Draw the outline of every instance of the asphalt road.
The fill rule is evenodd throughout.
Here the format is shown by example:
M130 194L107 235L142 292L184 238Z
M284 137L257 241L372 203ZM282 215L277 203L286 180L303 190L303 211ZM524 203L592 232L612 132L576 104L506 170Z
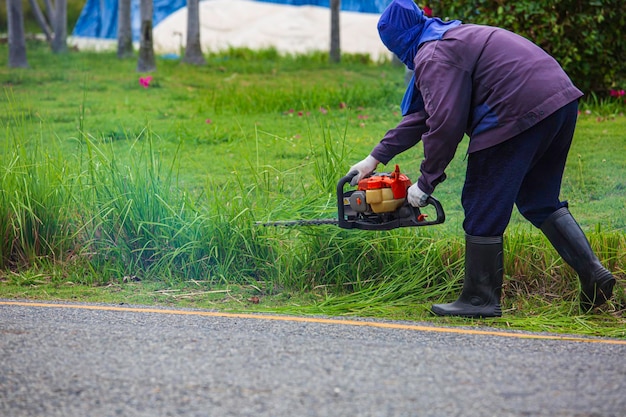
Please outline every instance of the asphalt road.
M537 335L438 328L414 323L376 322L361 320L303 319L258 315L230 315L204 311L172 310L125 306L99 306L35 304L0 300L0 417L41 416L86 417L109 416L292 416L440 416L533 416L622 417L626 415L626 340L560 339L554 335Z

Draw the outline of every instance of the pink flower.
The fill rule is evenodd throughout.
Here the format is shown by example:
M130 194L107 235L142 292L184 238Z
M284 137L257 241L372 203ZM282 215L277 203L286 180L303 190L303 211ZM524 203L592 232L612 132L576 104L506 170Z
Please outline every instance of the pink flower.
M206 124L211 124L212 122L213 121L209 118L208 117L205 121Z
M153 78L151 77L153 76L147 76L145 77L140 77L139 80L139 84L145 88L148 88Z
M626 94L625 90L621 89L623 90L610 90L610 96L615 97L621 97L625 95Z
M424 5L423 10L425 16L430 18L433 17L433 12L431 8L427 6L425 6Z

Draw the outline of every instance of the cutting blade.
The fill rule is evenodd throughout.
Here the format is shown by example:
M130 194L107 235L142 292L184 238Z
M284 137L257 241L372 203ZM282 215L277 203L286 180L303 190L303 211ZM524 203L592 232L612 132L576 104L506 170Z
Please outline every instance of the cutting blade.
M337 218L333 219L321 219L299 220L276 221L270 222L256 222L255 224L260 226L291 227L308 226L331 225L338 225L339 223Z

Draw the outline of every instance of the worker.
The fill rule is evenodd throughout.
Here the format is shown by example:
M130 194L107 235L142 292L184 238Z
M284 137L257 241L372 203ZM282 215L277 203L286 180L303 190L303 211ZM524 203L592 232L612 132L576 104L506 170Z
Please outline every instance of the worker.
M574 85L555 59L527 39L501 28L428 18L412 0L394 0L383 12L378 23L378 31L382 41L414 74L401 103L402 119L396 127L388 131L367 157L350 168L350 172L357 171L353 184L375 170L379 163L386 164L394 157L422 141L424 153L417 182L409 187L407 199L412 206L423 207L438 185L446 179L445 171L465 134L469 137L466 174L461 199L464 211L465 253L465 274L461 295L453 303L432 305L432 310L436 315L472 317L501 317L501 291L503 279L503 235L515 206L530 223L542 231L560 255L577 272L581 285L580 306L586 312L606 302L612 295L615 278L599 261L582 230L568 209L568 203L559 199L562 178L577 119L579 98L583 95Z

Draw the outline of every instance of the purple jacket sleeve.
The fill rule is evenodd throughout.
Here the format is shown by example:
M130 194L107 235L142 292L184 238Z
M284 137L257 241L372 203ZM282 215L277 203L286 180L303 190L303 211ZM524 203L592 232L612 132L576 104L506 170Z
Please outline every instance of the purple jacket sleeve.
M421 165L421 175L418 181L419 188L427 194L432 194L436 186L446 178L444 171L453 158L459 143L463 138L467 124L471 93L471 75L459 68L443 63L434 61L421 66L417 75L418 87L424 99L425 110L410 114L404 117L396 128L389 130L377 146L372 150L371 155L385 165L395 156L415 145L422 139L424 148L424 159Z
M399 124L394 128L389 130L380 142L374 148L371 153L372 156L385 165L397 155L409 149L418 143L422 139L422 135L427 131L426 121L427 115L423 110L415 113L409 114L403 117Z
M472 85L471 74L464 70L453 65L438 61L426 61L419 69L419 73L416 73L417 85L422 94L427 115L426 123L428 130L423 134L422 138L424 149L424 159L421 165L421 175L418 181L419 188L427 194L432 194L437 184L445 180L445 170L455 155L459 142L463 139L468 122L468 116L470 112Z

